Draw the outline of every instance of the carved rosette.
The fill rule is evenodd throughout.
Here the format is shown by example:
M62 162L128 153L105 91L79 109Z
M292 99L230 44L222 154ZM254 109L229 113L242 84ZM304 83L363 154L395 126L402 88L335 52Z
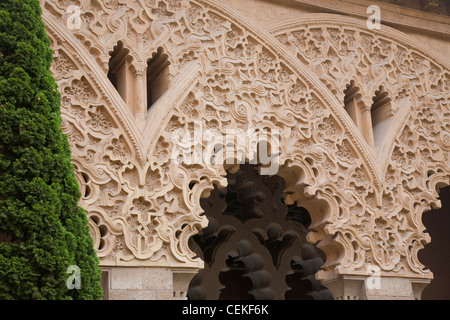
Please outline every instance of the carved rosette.
M401 41L347 25L338 29L322 24L307 27L300 25L270 35L250 25L233 12L212 0L78 1L43 0L44 16L55 53L53 71L62 93L63 130L71 143L73 161L83 196L80 204L86 209L99 257L102 265L150 265L202 267L202 263L189 248L187 240L208 224L200 206L200 198L207 196L214 186L225 187L227 165L210 163L210 159L217 156L204 138L185 145L191 155L200 150L202 161L194 164L174 158L174 150L183 144L183 138L195 140L195 130L223 135L228 130L243 131L253 128L279 134L279 174L286 181L287 203L301 202L313 217L308 238L327 254L327 260L320 275L323 280L338 274L368 274L366 267L369 263L379 266L383 272L416 277L429 277L417 259L417 252L429 239L421 222L422 211L437 203L436 186L449 184L449 107L450 77L447 65ZM172 83L168 93L151 108L145 127L138 126L130 110L107 79L109 55L119 39L129 51L137 70L161 47L168 56ZM364 83L363 93L372 99L375 84L384 84L399 110L409 108L410 112L399 112L397 116L402 125L393 126L377 159L342 108L343 85L352 78ZM69 4L81 7L82 28L69 30L66 26ZM250 150L242 150L248 162L253 159Z

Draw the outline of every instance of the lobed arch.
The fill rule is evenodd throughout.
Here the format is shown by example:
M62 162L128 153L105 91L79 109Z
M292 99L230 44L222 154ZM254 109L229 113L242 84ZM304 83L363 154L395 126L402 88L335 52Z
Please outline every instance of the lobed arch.
M58 1L44 1L44 19L55 49L65 58L56 57L53 71L63 93L63 117L71 126L64 129L71 139L74 161L85 164L88 175L96 177L95 197L81 200L88 214L98 218L90 219L93 236L99 235L100 224L108 229L109 240L99 253L101 266L159 266L201 269L202 263L188 248L188 239L206 225L199 202L215 185L226 186L225 173L231 168L222 165L215 167L205 162L194 164L178 163L171 158L174 145L174 133L178 130L192 136L196 123L204 131L264 127L280 132L281 139L280 174L287 182L290 203L302 202L311 210L312 224L308 239L327 253L327 260L318 276L325 283L343 275L370 276L367 264L378 266L386 276L430 278L431 274L422 271L416 259L418 247L427 240L417 220L392 221L391 217L412 205L400 203L390 187L385 184L386 174L382 173L373 154L346 114L334 93L305 65L292 57L287 49L273 36L248 22L236 12L214 1L149 1L130 4L114 3L123 9L120 16L115 10L114 20L121 20L120 29L112 26L112 8L100 2L101 10L90 12L100 24L102 15L110 15L100 36L86 25L79 31L68 30L64 24L67 13ZM140 122L135 118L106 77L105 60L118 38L116 32L126 37L125 26L134 26L133 21L137 16L145 23L155 43L149 41L146 52L151 55L151 47L164 49L171 64L171 86ZM435 184L448 184L448 164L441 160L434 176ZM74 80L84 79L87 97L84 101L74 86ZM402 238L395 235L399 227L405 228L410 238ZM89 2L72 1L89 12ZM126 48L142 52L136 41ZM144 12L148 15L127 15L127 11ZM441 144L444 151L449 149L443 134ZM77 135L89 144L76 144ZM133 53L133 60L143 59L141 54ZM167 33L168 26L174 28L173 37ZM88 148L102 145L103 152ZM201 151L209 151L202 140ZM203 33L196 29L199 25L204 26ZM430 203L435 199L432 195L427 198ZM404 249L413 243L413 250Z
M370 105L370 99L377 87L382 86L394 107L394 115L391 119L383 144L375 150L378 168L384 178L383 205L389 205L389 209L402 214L410 215L416 233L408 240L415 245L409 262L419 274L429 274L417 259L417 253L430 239L422 223L422 213L435 206L440 206L437 191L449 183L449 90L450 69L449 61L436 55L428 49L405 34L388 26L382 25L381 30L368 31L364 20L332 14L306 14L301 17L280 21L276 21L266 28L270 32L313 71L342 102L346 85L353 80L361 89L363 104ZM358 63L372 56L378 59L371 60L377 69L366 68L367 74L360 73L351 63ZM386 197L393 199L398 194L405 200L395 204ZM370 83L370 87L365 87L364 83ZM316 55L308 54L315 51Z

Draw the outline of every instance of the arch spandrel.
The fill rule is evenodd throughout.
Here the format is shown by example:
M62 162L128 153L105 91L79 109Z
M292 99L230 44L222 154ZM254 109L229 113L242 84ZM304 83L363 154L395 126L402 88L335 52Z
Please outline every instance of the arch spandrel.
M88 66L81 72L91 75L92 86L108 102L104 111L107 115L116 117L110 148L106 148L96 165L89 165L88 154L74 154L74 162L83 163L94 178L80 184L91 184L97 198L93 202L91 194L87 212L96 226L106 226L109 241L99 251L102 265L148 265L201 267L202 263L188 248L188 239L206 225L199 202L215 184L225 186L225 166L215 167L205 162L189 165L172 160L174 131L179 130L192 134L196 123L204 131L222 132L259 126L280 132L280 174L299 177L286 187L291 193L289 202L301 201L311 210L313 221L310 240L316 242L327 254L327 260L320 278L327 279L339 274L368 274L366 264L378 265L385 274L428 277L417 264L415 247L408 250L408 244L424 242L418 222L405 217L391 222L391 216L401 216L399 201L409 201L390 193L385 196L385 186L374 156L343 110L336 96L305 66L291 56L278 40L247 22L236 13L213 1L149 1L135 1L131 6L114 0L93 11L88 2L71 1L88 13L80 30L68 30L64 24L67 4L44 1L44 19L51 34L58 34L63 50L67 56ZM161 47L168 53L171 64L172 85L149 113L143 131L133 128L133 118L107 81L105 73L105 61L113 45L120 37L127 38L135 61L144 61L154 48ZM440 167L439 184L448 179L448 164ZM63 107L63 118L70 119L69 113L78 108L72 103L68 112ZM97 136L88 136L91 129L82 126L82 131L95 143ZM107 178L100 181L94 177L103 171ZM447 140L442 135L441 144L448 150ZM403 227L408 237L398 236ZM208 146L200 142L202 154Z
M447 185L449 181L449 97L449 78L450 72L449 61L437 56L401 32L383 25L380 31L374 30L369 32L364 21L330 14L310 14L301 18L275 22L267 28L317 75L338 98L343 98L344 87L353 79L360 85L368 103L378 85L383 85L394 101L394 108L398 110L381 147L377 149L378 166L384 177L381 212L393 219L391 223L403 226L397 229L410 248L397 250L403 255L412 255L408 263L413 271L422 274L423 267L417 259L417 253L429 240L429 236L425 234L421 219L422 213L435 204L437 196L436 189L438 185ZM406 231L405 222L410 218L411 234Z
M418 110L421 105L432 99L448 103L449 95L450 60L437 56L427 48L396 29L383 25L381 30L368 30L365 20L331 14L303 14L301 20L297 18L274 22L266 29L288 48L290 52L307 65L337 97L340 101L344 101L344 92L350 81L354 80L360 89L366 104L370 105L375 92L381 84L394 102L393 108L396 115L383 144L376 151L382 176L385 173L389 156L392 152L396 133L401 130L410 113L410 109Z

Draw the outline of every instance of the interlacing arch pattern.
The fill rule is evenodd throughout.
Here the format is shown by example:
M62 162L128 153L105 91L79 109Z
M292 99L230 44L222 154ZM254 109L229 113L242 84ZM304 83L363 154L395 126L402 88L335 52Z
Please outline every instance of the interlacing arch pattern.
M449 122L450 74L448 62L433 55L400 32L385 26L382 31L370 31L365 27L365 23L353 19L326 14L317 14L275 24L268 27L269 31L318 76L325 85L343 102L346 86L353 80L360 89L363 103L367 106L373 105L373 98L380 86L384 87L392 101L392 112L394 116L390 131L378 149L374 151L378 160L378 170L384 177L384 183L380 191L381 203L380 213L376 215L374 235L378 237L377 245L386 248L390 245L397 255L386 254L386 262L392 260L388 269L385 262L383 270L399 271L400 266L396 262L402 256L409 256L409 263L413 270L419 272L422 266L417 259L417 253L429 240L428 234L423 234L422 213L436 204L436 190L449 183L449 156L450 126ZM378 233L377 229L384 229L384 236Z
M284 31L272 29L277 38L245 21L239 14L212 0L142 0L136 1L114 0L41 0L46 24L55 52L53 71L62 93L63 130L69 136L74 164L83 194L81 204L87 211L101 265L202 267L203 263L189 248L187 240L208 224L200 205L200 198L208 196L214 185L225 187L226 165L215 166L206 161L198 164L179 163L173 160L174 132L181 129L191 133L198 122L204 130L222 133L231 129L260 128L280 132L280 174L286 182L287 204L300 203L313 217L308 239L325 252L327 260L318 278L327 279L339 274L369 274L365 267L370 264L380 267L382 273L416 277L430 277L418 260L417 253L429 239L421 222L421 212L438 203L436 187L449 184L450 118L449 104L450 78L448 65L404 41L347 25L338 31L320 23L317 28L298 27ZM148 61L160 47L168 56L170 88L138 121L133 107L127 106L107 78L110 55L119 40L128 49L136 79L144 73ZM399 111L396 115L403 124L393 125L378 159L343 109L343 86L347 75L363 84L383 82ZM81 7L81 28L68 30L66 23L70 4ZM361 86L363 92L372 98L374 88ZM199 141L203 152L208 151L205 141ZM408 81L391 82L402 78L406 73ZM299 45L294 44L298 29ZM295 50L299 59L291 57Z

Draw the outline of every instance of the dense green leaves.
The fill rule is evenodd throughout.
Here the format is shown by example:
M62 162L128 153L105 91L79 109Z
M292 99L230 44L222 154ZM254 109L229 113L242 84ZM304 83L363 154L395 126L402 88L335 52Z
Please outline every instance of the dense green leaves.
M85 212L78 205L80 193L70 160L71 156L67 137L61 133L60 98L56 83L49 70L52 60L52 53L42 20L39 0L1 0L0 5L0 299L101 299L99 262L90 236ZM66 272L69 265L77 265L81 270L81 289L68 289L66 282L70 275Z

